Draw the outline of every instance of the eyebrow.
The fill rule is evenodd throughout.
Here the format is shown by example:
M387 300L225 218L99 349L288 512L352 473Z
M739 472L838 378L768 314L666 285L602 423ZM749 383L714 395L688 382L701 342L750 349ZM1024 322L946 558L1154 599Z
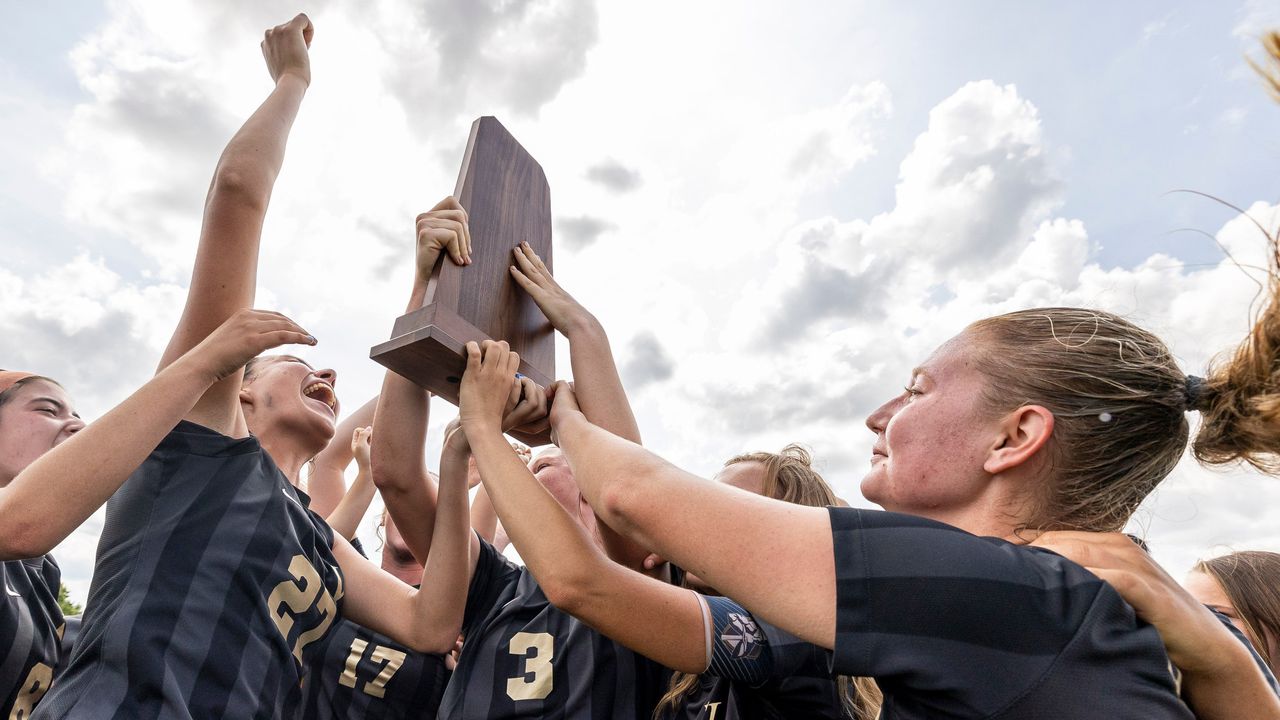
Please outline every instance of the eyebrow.
M304 360L298 357L290 355L283 355L279 358L285 361L290 361L299 363L304 365L309 369L314 370L314 367Z
M67 407L64 403L54 398L46 396L38 396L31 399L30 403L43 402L47 402L55 406L59 413L66 411ZM76 412L72 411L72 416L79 419L80 415Z

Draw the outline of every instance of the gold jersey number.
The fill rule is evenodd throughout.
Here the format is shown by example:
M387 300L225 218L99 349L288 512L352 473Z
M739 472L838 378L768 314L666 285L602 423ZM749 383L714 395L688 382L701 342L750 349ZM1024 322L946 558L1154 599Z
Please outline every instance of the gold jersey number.
M293 579L283 581L274 588L268 598L268 605L278 630L287 644L296 619L314 609L321 613L322 619L318 624L302 632L292 646L292 653L300 664L304 648L322 637L329 629L337 613L336 602L343 594L341 574L337 574L338 584L335 594L331 595L325 587L319 574L304 555L299 554L292 558L288 569Z
M385 694L385 687L406 660L407 656L404 652L381 645L375 645L370 658L375 663L384 663L373 681L364 681L363 692L373 697L383 698ZM339 679L339 684L355 689L359 679L357 673L358 665L368 647L368 642L359 638L354 638L345 664L345 668Z
M524 658L524 673L507 680L507 694L513 700L541 700L549 696L553 688L553 678L554 640L552 634L519 632L514 635L509 644L509 653Z

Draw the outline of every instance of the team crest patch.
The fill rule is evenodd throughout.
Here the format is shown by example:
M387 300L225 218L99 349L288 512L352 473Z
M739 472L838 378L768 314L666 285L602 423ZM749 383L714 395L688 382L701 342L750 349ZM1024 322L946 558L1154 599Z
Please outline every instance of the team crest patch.
M753 660L759 657L764 643L764 639L756 622L749 616L738 613L728 613L728 622L721 632L720 641L730 652L733 657L738 659Z

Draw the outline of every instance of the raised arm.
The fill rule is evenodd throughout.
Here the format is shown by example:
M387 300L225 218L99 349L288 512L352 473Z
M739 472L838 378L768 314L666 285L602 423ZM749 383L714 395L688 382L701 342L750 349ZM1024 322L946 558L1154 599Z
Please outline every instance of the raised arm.
M311 500L310 509L327 519L347 494L347 489L344 477L345 471L355 457L355 434L358 429L373 426L378 397L375 396L347 417L337 426L333 439L313 460L313 469L307 480L306 490ZM372 499L372 486L370 478L369 494Z
M373 433L373 427L362 427L355 430L349 443L358 467L358 473L352 484L336 507L328 515L326 519L333 530L349 540L355 537L359 523L366 513L375 493L370 467L370 440Z
M686 473L643 448L591 424L577 406L572 389L563 382L553 386L552 426L555 437L568 459L578 485L597 514L612 527L696 575L762 619L805 640L829 649L833 648L835 632L835 580L833 542L827 509L795 505L742 492Z
M638 445L641 441L639 429L621 381L606 333L601 323L557 283L541 259L526 242L513 251L515 263L511 268L512 276L537 304L556 329L568 339L575 391L582 411L590 422ZM605 522L597 524L608 556L630 568L640 569L651 550L619 535Z
M469 526L467 475L468 446L462 432L448 432L442 453L438 505L433 524L432 551L426 558L419 587L416 591L359 556L348 547L342 551L350 554L339 558L348 579L347 613L353 620L422 652L442 654L452 649L460 632L471 576L479 555L479 543ZM354 589L357 582L364 583L365 587ZM449 431L458 430L454 423Z
M283 161L287 138L310 80L308 49L314 28L306 16L300 14L287 23L267 30L261 47L275 87L267 98L231 139L219 160L207 196L196 259L187 299L180 321L158 366L161 370L194 347L236 311L253 305L261 228L272 190ZM248 433L237 402L243 370L238 370L213 385L188 413L188 419L227 434L242 436Z
M214 383L239 371L248 360L263 351L287 343L315 344L314 338L282 314L267 311L241 310L113 409L29 465L0 491L0 560L37 557L48 552L84 522L99 507L105 503Z
M702 609L694 593L622 567L604 555L582 527L573 520L537 480L503 436L501 411L510 380L499 372L487 372L488 366L505 367L507 358L515 356L495 343L486 342L481 366L481 350L470 342L468 368L463 378L464 422L487 491L509 536L550 601L615 640L667 666L690 672L702 672L708 665ZM484 411L465 405L476 397Z
M1049 532L1037 537L1033 544L1067 557L1109 583L1142 618L1157 628L1169 654L1170 661L1182 671L1181 692L1199 720L1274 720L1280 717L1280 701L1247 648L1205 607L1163 570L1155 560L1126 536L1119 533Z
M434 521L432 548L424 564L419 590L413 589L358 555L345 541L335 540L335 553L347 578L347 613L353 620L422 652L445 653L453 648L461 629L470 581L479 557L480 541L469 526L467 465L470 452L466 436L454 422L450 424L442 452L438 509ZM497 413L510 424L522 424L545 414L545 400L539 405L531 392L530 398L516 400L520 393L511 391L512 379L510 375Z
M394 372L388 371L385 375L377 410L379 429L372 442L372 477L407 545L416 558L424 563L429 554L434 528L437 498L434 484L427 474L424 445L429 417L430 393ZM442 253L447 251L453 262L462 265L469 263L470 239L465 212L453 197L446 197L430 211L419 215L416 221L416 274L405 312L416 310L423 306L426 295L427 282Z

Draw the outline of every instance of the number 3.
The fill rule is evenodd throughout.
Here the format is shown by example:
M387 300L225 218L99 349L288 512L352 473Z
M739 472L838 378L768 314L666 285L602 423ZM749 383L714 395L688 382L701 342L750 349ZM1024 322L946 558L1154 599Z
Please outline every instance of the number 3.
M509 653L526 658L524 674L507 680L507 694L513 700L540 700L549 696L553 688L553 673L554 641L553 636L547 633L533 633L519 632L514 635L509 644ZM533 656L527 655L531 649L535 652Z

